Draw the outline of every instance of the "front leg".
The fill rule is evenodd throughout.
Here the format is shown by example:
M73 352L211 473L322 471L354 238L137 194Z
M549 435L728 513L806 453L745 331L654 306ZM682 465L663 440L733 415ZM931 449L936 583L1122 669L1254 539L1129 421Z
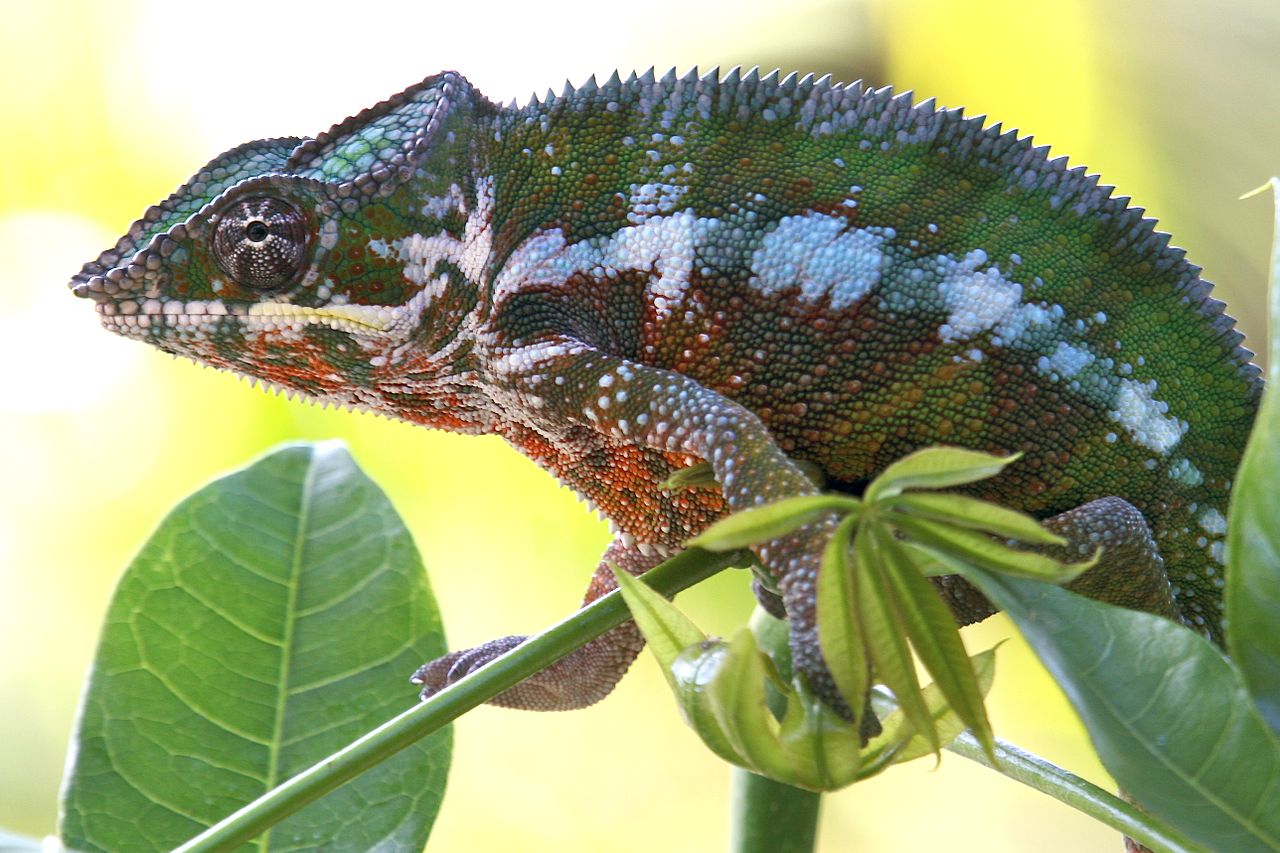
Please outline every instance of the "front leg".
M755 413L683 375L637 363L588 348L578 342L560 341L525 347L509 353L501 361L510 371L502 378L538 417L538 427L550 434L567 426L586 427L606 441L698 457L709 462L729 510L736 511L792 496L817 493L817 488L809 476L783 453ZM754 549L781 591L786 614L790 622L794 665L817 695L839 710L848 711L822 659L818 644L814 595L822 552L834 526L834 518L817 522ZM700 531L692 525L683 531L685 538ZM636 488L658 488L654 482Z
M604 634L554 664L490 700L490 704L526 710L551 711L577 709L591 705L605 697L622 677L643 647L643 639L633 622L628 621ZM527 638L523 636L508 636L468 649L456 651L423 665L412 677L413 682L421 685L424 699L517 646ZM642 574L664 558L648 547L643 554L635 543L626 544L621 534L604 553L584 597L583 607L616 588L616 581L609 567L610 562L633 574Z

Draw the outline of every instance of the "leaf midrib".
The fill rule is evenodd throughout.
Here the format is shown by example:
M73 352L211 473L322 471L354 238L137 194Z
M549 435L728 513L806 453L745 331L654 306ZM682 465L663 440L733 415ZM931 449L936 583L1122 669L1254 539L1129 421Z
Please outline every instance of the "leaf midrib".
M288 695L295 621L294 616L297 608L298 578L302 568L302 561L311 506L315 473L317 467L314 452L309 455L302 485L289 574L286 585L287 597L284 618L284 629L281 641L281 662L277 685L276 711L272 735L269 741L269 762L264 791L273 789L278 783L279 764ZM258 845L265 852L270 849L269 842L274 827L261 834Z

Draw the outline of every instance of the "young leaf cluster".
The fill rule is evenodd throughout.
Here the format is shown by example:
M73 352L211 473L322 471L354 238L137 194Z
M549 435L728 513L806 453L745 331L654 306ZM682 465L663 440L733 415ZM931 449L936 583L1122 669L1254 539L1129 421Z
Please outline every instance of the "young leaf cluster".
M889 466L867 489L862 499L832 494L792 498L741 512L720 521L690 543L713 550L726 550L769 541L833 513L841 518L824 552L817 592L819 642L832 675L858 722L872 682L881 682L893 691L906 722L934 753L945 744L914 666L917 657L934 680L933 688L990 753L995 741L985 710L979 682L950 611L925 575L937 573L936 565L958 561L980 570L1059 583L1072 579L1093 563L1069 565L1011 543L1027 546L1063 544L1027 515L967 496L936 491L965 485L996 474L1014 459L957 448L941 447L921 450Z
M881 733L864 745L857 723L845 720L815 697L800 680L789 680L775 660L761 650L762 641L752 630L744 628L727 641L710 639L682 612L643 582L617 570L620 590L675 694L683 716L711 750L728 762L789 785L816 791L833 790L875 775L893 764L920 757L934 749L933 740L951 740L968 725L952 710L936 684L922 689L922 704L937 734L932 741L920 737L918 725L898 709L884 718ZM982 697L990 687L994 670L994 650L975 655L972 665ZM780 713L772 712L773 696L783 699Z

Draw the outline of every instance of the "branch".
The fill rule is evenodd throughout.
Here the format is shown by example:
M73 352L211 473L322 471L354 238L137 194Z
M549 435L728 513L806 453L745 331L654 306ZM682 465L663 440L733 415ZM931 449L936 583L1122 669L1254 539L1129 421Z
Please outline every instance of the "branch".
M998 763L993 764L972 734L966 731L945 748L1048 795L1141 843L1156 853L1206 853L1205 849L1187 839L1174 829L1115 795L1039 757L997 738L995 752Z

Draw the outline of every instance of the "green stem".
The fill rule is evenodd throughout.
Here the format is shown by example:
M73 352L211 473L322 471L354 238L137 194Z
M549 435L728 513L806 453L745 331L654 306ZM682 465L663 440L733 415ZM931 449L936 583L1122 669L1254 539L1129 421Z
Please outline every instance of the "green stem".
M811 853L815 846L821 797L820 793L797 788L736 767L732 769L731 838L729 849L732 853Z
M972 734L965 731L945 749L983 765L1052 797L1139 842L1155 853L1208 853L1206 849L1186 839L1183 835L1113 794L1043 759L997 738L995 752L997 763L993 764Z
M179 851L227 851L249 841L281 820L430 733L594 639L629 618L626 605L616 591L609 594L382 725L270 791L179 847ZM669 596L734 565L746 564L740 551L716 554L692 548L652 569L643 577L651 587Z
M821 799L821 793L794 787L733 766L731 789L731 828L730 853L811 853L815 848ZM757 606L750 623L760 648L774 660L784 678L789 681L791 676L791 662L788 625ZM780 720L786 709L786 699L770 685L767 689L767 700L774 715Z

